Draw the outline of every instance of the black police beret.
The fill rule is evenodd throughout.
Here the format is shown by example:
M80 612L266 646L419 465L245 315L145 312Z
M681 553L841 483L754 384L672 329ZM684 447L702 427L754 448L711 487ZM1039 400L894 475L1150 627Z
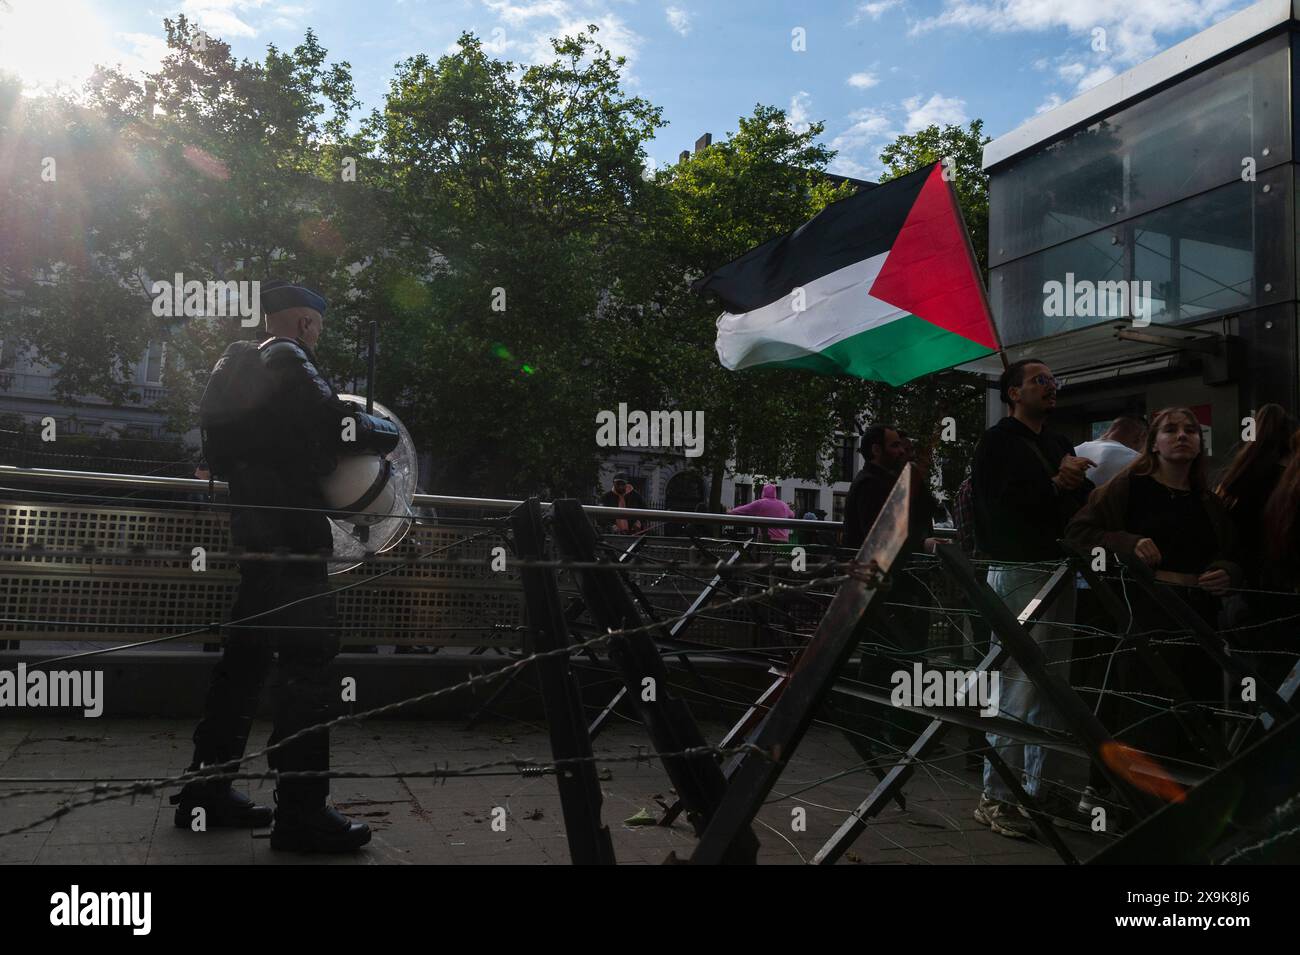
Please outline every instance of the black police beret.
M295 307L307 307L324 314L328 304L320 294L303 286L280 280L273 280L260 284L260 299L263 310L269 314Z

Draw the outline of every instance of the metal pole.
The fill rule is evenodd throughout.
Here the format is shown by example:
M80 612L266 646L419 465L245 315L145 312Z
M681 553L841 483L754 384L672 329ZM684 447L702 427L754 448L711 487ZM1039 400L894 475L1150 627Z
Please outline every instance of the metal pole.
M814 864L834 864L867 827L867 820L875 816L904 786L920 763L936 748L953 724L938 717L920 734L903 757L888 772L876 787L821 848L813 859ZM1063 586L1073 586L1073 574L1069 561L1062 563L1044 584L1018 617L1018 624L1031 626L1055 599ZM997 670L1009 654L1007 648L1003 645L990 651L974 668L977 673ZM990 728L986 717L977 717L979 731L986 732Z
M368 361L367 380L366 413L373 414L373 405L375 392L377 337L377 321L371 320L369 326Z
M796 750L855 645L858 624L871 602L882 594L876 574L886 574L906 561L914 523L919 530L921 508L913 506L921 491L917 470L910 464L905 467L856 557L863 570L841 585L807 647L800 656L787 686L750 741L768 754L767 758L751 755L730 764L726 794L713 819L701 837L691 861L698 864L723 863L735 843L748 831L750 824Z
M177 491L192 493L207 493L210 483L204 480L106 472L86 472L24 467L0 464L0 484L110 486L136 490ZM600 505L577 505L592 518L610 518L633 516L668 523L703 523L763 527L806 528L826 530L843 527L837 522L774 518L743 515L611 507ZM451 495L417 494L413 496L413 505L421 506L511 511L523 504L523 500L484 498ZM213 487L224 494L228 489L224 481L214 481ZM953 533L939 528L931 536L945 537ZM552 502L541 501L540 507L552 508Z
M571 860L575 864L616 864L609 830L601 821L602 793L595 764L587 760L562 768L557 776ZM551 740L552 751L556 760L572 759L589 760L593 753L585 724L580 693L567 660L558 656L541 658L536 663ZM534 649L539 652L554 651L570 644L555 570L524 566L521 573ZM537 499L533 498L511 518L520 556L526 560L546 559L545 535Z

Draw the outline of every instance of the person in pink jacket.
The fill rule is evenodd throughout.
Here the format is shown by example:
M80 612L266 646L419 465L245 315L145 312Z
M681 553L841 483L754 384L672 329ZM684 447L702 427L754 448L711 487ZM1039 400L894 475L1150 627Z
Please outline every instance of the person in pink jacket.
M792 518L794 514L791 508L779 498L776 485L769 483L764 485L761 498L744 505L731 509L728 513L777 518ZM766 527L767 540L783 543L788 543L790 532L789 528Z

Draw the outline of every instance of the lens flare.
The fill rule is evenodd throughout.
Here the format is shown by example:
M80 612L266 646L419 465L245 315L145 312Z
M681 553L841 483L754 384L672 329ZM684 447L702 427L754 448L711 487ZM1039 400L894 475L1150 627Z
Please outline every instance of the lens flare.
M230 179L230 172L225 163L199 147L192 145L186 145L182 152L183 159L196 171L210 178L224 181Z

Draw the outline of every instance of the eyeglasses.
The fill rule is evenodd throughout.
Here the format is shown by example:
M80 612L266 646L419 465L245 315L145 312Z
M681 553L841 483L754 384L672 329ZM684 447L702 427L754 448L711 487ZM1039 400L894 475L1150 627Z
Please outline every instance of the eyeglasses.
M1048 374L1039 374L1028 380L1030 383L1045 387L1049 386L1060 389L1060 380L1053 376Z

